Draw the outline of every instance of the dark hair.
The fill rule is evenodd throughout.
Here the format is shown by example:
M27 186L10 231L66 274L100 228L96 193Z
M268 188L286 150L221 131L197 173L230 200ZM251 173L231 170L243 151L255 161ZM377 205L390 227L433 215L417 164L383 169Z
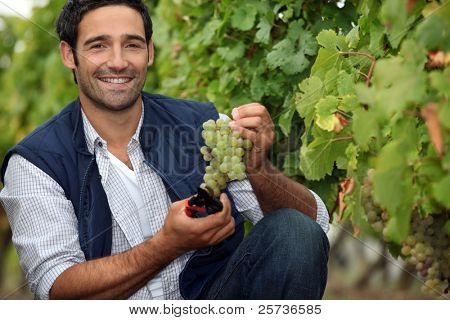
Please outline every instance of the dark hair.
M104 6L117 5L124 5L134 9L140 13L143 20L145 31L145 37L148 44L152 36L153 29L152 26L152 22L146 6L141 0L68 0L64 6L56 22L56 31L60 40L66 42L74 49L76 49L76 44L78 33L78 27L84 15L90 11Z

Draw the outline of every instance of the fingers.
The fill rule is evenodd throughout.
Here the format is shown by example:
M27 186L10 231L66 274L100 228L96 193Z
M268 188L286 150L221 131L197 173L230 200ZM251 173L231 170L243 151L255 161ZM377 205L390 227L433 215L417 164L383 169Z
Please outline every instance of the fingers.
M259 116L265 118L269 118L270 120L270 116L266 108L262 105L258 103L251 103L249 104L243 105L233 109L232 114L233 120L238 120L244 118L251 117L255 117Z
M234 121L229 125L233 128L238 126L248 128L255 129L259 128L264 125L263 119L261 117L257 116L258 117L250 117L242 118Z
M225 193L221 193L220 200L223 206L222 211L207 216L203 218L195 219L194 220L195 225L204 232L215 231L222 228L229 223L232 217L231 214L231 207L230 202L228 198Z
M231 217L230 222L224 227L220 229L215 233L214 234L211 239L210 242L211 245L215 245L227 238L235 232L235 221L233 217Z
M235 227L235 223L234 219L231 214L231 207L230 202L228 198L225 193L221 193L220 200L223 205L223 210L219 212L200 219L195 219L195 223L196 223L198 227L204 228L202 233L199 236L202 242L206 245L214 245L220 242L229 236L234 233Z
M231 219L232 219L231 212L231 207L230 202L226 194L222 193L220 196L220 200L223 206L223 207L222 211L216 213L207 217L207 218L211 217L211 220L215 221L215 226L221 228L228 224Z
M254 143L256 142L257 138L257 134L255 131L244 128L239 126L240 127L237 127L233 128L233 131L239 132L242 138L250 140Z

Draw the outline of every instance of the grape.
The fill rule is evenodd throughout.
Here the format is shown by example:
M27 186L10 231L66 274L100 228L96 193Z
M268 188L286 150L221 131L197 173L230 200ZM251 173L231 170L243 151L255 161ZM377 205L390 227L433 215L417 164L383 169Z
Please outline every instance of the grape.
M209 120L204 123L203 124L203 129L208 130L215 130L216 128L216 122L215 124L214 120Z
M448 298L447 292L450 281L450 275L449 266L450 262L449 249L449 241L448 236L442 227L448 219L448 214L437 215L434 217L430 215L423 219L416 210L413 215L412 228L412 233L404 240L401 252L402 254L410 264L414 265L418 273L423 278L424 283L421 289L425 293L446 298ZM409 251L406 248L410 246L414 248ZM424 234L433 236L424 236Z
M209 148L206 146L202 146L200 150L200 151L202 155L209 154Z
M201 146L200 151L205 161L209 162L205 170L205 174L203 178L204 182L201 187L205 189L208 188L213 191L213 195L217 198L220 194L220 190L226 187L227 182L234 180L243 180L246 176L245 171L246 167L243 161L245 154L250 151L253 145L251 141L241 137L239 132L233 132L229 125L229 120L218 119L217 121L209 120L202 124L203 130L201 135L205 142L206 146Z
M219 168L220 172L224 173L228 173L229 172L231 168L230 169L230 164L225 162L223 162L220 166Z
M401 245L401 255L409 264L413 265L418 275L423 281L422 292L448 299L448 291L450 287L450 258L449 237L443 227L448 220L450 214L446 212L438 214L433 214L422 218L417 208L412 211L411 232L405 239ZM384 241L389 242L387 228L387 224L389 217L388 212L375 203L372 194L372 180L375 172L374 169L369 169L364 180L364 184L361 189L362 203L365 210L367 219L375 232L382 233Z
M252 148L253 146L253 144L251 140L245 139L243 143L243 148L247 150Z
M243 148L238 147L238 149L237 147L234 151L234 154L239 157L240 157L244 156L245 152Z
M241 163L241 158L235 155L231 157L231 163L233 164L237 164Z

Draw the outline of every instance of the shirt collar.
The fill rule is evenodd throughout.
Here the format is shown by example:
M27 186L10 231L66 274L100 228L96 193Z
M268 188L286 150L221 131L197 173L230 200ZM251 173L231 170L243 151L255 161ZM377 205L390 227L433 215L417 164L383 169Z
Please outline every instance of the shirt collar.
M81 108L83 124L84 132L85 137L88 149L91 154L94 154L95 147L100 148L107 150L107 142L103 139L100 136L90 122L87 117L82 108ZM139 136L141 128L143 123L144 115L144 105L142 102L141 114L138 126L135 133L132 137L129 146L133 141L139 143Z

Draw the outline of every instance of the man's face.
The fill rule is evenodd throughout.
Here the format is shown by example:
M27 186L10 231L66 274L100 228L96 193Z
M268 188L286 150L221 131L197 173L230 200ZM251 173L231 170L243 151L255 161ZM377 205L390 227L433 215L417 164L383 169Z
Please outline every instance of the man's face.
M78 64L75 68L80 97L96 107L113 111L119 111L127 109L135 105L145 83L147 68L153 62L153 48L151 43L147 44L145 38L144 24L141 15L133 9L126 6L107 6L93 10L85 15L79 25L76 47L76 53L78 60Z

